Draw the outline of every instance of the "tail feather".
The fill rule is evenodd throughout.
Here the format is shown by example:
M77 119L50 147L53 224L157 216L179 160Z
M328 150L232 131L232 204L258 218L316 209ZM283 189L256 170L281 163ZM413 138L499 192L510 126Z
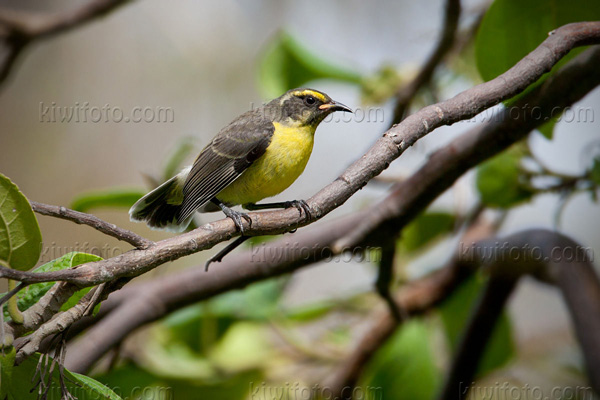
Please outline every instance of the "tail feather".
M137 201L130 209L129 213L131 221L142 222L146 222L148 226L154 229L163 229L175 232L180 232L186 229L192 218L192 216L178 225L177 220L181 209L182 189L179 175L170 179Z

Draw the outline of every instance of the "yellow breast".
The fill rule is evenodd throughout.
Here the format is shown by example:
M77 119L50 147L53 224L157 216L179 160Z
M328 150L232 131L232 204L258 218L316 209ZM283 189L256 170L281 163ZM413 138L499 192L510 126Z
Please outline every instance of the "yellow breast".
M288 188L300 175L304 171L313 148L315 127L305 126L291 126L274 122L275 130L271 142L264 155L257 160L235 181L217 195L218 199L228 204L240 204L255 203L265 198L273 196Z

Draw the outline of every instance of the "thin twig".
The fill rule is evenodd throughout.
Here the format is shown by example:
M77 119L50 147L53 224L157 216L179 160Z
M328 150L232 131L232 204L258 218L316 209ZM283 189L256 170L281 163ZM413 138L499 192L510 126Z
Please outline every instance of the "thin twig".
M87 225L107 235L128 243L139 249L147 249L155 243L128 230L118 227L115 225L104 221L93 215L69 209L64 207L45 204L31 201L32 209L39 214L54 217L71 221L77 224L82 224Z
M392 124L397 124L404 118L407 110L412 100L419 90L430 82L437 67L444 58L447 53L452 49L456 34L461 10L460 0L446 0L445 15L442 33L435 49L414 79L400 89L395 96L396 103L392 120Z
M251 227L246 227L245 234L250 236L278 234L291 231L311 223L339 207L418 140L438 127L473 117L482 111L521 92L547 72L574 47L600 42L600 22L584 22L566 25L554 31L543 43L517 64L499 77L471 88L446 101L424 108L389 130L358 160L354 163L338 178L307 201L312 210L314 219L309 221L295 209L255 213L250 213L253 222ZM148 250L130 251L118 257L82 265L77 268L45 273L33 273L0 268L0 276L21 281L38 282L59 280L74 283L80 286L93 286L123 276L138 276L166 262L210 248L219 243L239 234L231 219L224 219L203 226L191 232L157 242ZM595 79L599 73L593 70L584 79ZM586 93L589 88L583 89L583 85L573 85ZM556 99L565 104L566 100Z
M4 83L12 71L16 61L22 53L26 46L35 41L56 35L78 27L90 21L108 14L115 9L131 0L91 0L79 7L62 13L42 15L36 14L24 14L5 9L0 9L0 40L4 41L6 48L5 55L0 66L0 86Z

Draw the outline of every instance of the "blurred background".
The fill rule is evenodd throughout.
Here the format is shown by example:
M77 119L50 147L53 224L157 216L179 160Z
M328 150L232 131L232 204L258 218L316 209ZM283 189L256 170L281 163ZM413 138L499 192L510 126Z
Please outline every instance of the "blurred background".
M306 84L353 108L378 108L377 118L327 121L318 128L313 155L302 178L276 199L307 199L335 178L374 143L389 126L394 109L391 101L369 102L363 86L351 81L381 76L384 68L394 68L400 80L410 79L431 52L441 31L444 4L442 0L408 1L260 1L250 2L226 0L217 2L139 0L72 31L35 44L26 51L0 93L0 172L11 178L30 200L69 207L83 193L105 191L144 192L150 188L148 176L160 182L168 159L185 142L194 147L187 157L188 163L207 142L235 116L280 94L268 75L273 69L272 51L288 35L303 48L337 66L347 79L315 79ZM489 376L489 382L508 381L545 387L585 385L581 356L560 291L526 278L509 302L510 331L516 352ZM600 209L588 193L573 194L564 205L561 193L540 194L510 210L499 232L505 234L532 227L557 228L589 248L592 254L600 254ZM282 307L297 307L322 301L346 299L372 292L376 269L371 263L337 260L296 272L286 284L280 300ZM576 106L596 110L595 119L581 123L557 123L552 141L535 132L528 140L532 152L547 168L565 175L582 174L600 151L600 90L595 90ZM47 217L39 217L44 243L40 264L72 251L93 252L105 258L130 248L89 228ZM437 129L400 157L382 176L389 181L405 177L425 162L428 155L474 125L472 121ZM457 248L456 238L442 237L416 257L402 259L402 277L411 280L441 265ZM128 117L136 107L150 110L146 121L116 122L112 119L61 122L58 107L82 107L86 102L91 107L119 108ZM432 205L432 209L464 215L477 201L474 173L469 173ZM446 99L482 81L476 71L456 64L436 72L437 98ZM172 236L129 221L126 207L97 207L85 211L156 241ZM357 210L383 197L390 184L382 180L369 185L319 223ZM83 1L0 0L0 7L29 12L56 12L81 5ZM184 268L201 267L215 248L162 266L138 279L149 279ZM160 376L165 373L153 363L166 365L168 356L152 350L162 361L148 361L149 356L136 356L140 344L131 347L128 357L139 367ZM461 28L473 24L489 2L476 0L462 1ZM438 332L429 338L436 367L448 361L438 350L442 340ZM97 367L107 383L119 380L101 367ZM223 218L220 214L198 216L198 223ZM307 332L322 335L331 320ZM156 337L149 339L146 349L159 345ZM167 110L168 120L159 119L158 110Z

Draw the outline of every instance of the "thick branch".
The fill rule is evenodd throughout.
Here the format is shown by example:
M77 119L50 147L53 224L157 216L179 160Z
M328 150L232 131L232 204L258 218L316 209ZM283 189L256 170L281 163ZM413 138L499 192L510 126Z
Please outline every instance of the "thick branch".
M481 84L463 92L451 99L422 109L386 132L364 156L350 166L340 177L320 191L307 202L314 212L313 216L320 218L340 206L371 179L387 168L389 164L420 138L440 126L454 123L462 119L471 118L483 110L519 93L539 78L575 46L600 42L600 22L586 22L566 25L556 30L537 48L508 71L492 81ZM75 269L38 274L4 269L0 269L0 276L23 281L34 282L62 280L82 286L96 285L120 277L140 275L166 262L210 248L216 244L239 234L231 220L221 220L203 226L191 232L158 242L146 250L134 250L117 257L83 265ZM248 235L269 235L282 233L310 223L293 208L282 211L251 213L253 224L245 230ZM597 71L590 71L591 76L597 75Z
M107 235L128 243L139 249L148 249L154 242L144 238L128 230L118 227L115 225L104 221L93 215L76 211L63 207L34 202L30 202L33 210L42 215L50 216L71 221L77 224L82 224L87 225Z
M559 233L546 230L527 230L501 239L485 240L467 246L470 251L460 252L464 264L468 263L473 267L485 267L490 275L490 280L463 334L444 387L439 398L443 400L460 400L468 397L469 389L495 323L501 312L505 302L519 278L526 274L530 274L546 282L550 282L560 287L571 313L578 339L582 348L587 371L593 388L598 392L600 388L600 337L597 333L600 329L600 282L591 262L592 258L583 247L569 238Z
M148 286L134 295L130 293L128 297L120 295L128 293L128 289L116 294L117 298L137 298L145 292L152 298L152 307L140 300L133 310L120 310L111 323L103 321L99 326L98 332L115 332L115 335L99 334L92 340L84 339L97 350L98 354L93 353L86 346L85 351L77 351L78 354L91 354L84 362L73 362L79 366L86 367L98 357L117 343L135 328L162 316L175 307L179 307L232 288L237 288L254 281L290 271L285 264L279 267L272 265L266 266L255 263L247 263L248 255L242 255L238 262L231 258L207 275L194 270L161 280L158 286ZM397 198L402 200L401 209L413 211L406 214L405 222L415 215L472 166L474 156L479 161L500 151L509 144L521 138L524 134L516 128L523 122L506 119L501 123L491 122L481 128L476 129L460 138L447 152L435 153L426 165L392 194L405 193ZM579 77L594 69L597 64L598 51L582 55L570 63L568 67L558 72L557 77L545 83L543 94L548 97L548 101L575 101L597 84ZM178 306L165 306L166 301L157 300L169 295L168 292L179 299L170 301ZM294 268L310 263L309 261L293 259L292 255L286 254L286 260L298 263ZM531 94L529 100L531 106L539 104L531 100L540 100ZM303 237L304 233L296 233L293 238L299 240ZM377 205L366 212L370 214L381 205ZM282 242L275 242L275 246L287 246ZM318 242L313 241L307 246L311 248ZM350 230L348 225L339 235ZM312 229L305 233L312 236ZM333 234L328 240L336 239ZM355 219L354 224L361 220ZM264 214L279 214L279 212ZM240 270L245 272L240 276Z
M471 134L463 135L447 146L435 152L421 170L406 181L396 185L392 194L370 210L369 214L363 223L336 244L335 248L350 248L356 244L368 242L373 239L381 229L388 229L395 232L399 225L404 225L411 216L425 208L427 204L448 188L467 170L508 147L548 120L559 111L579 100L600 82L600 72L597 66L600 61L600 49L590 49L575 59L559 72L548 78L545 83L524 97L510 108L501 110L493 120L476 128ZM531 109L541 113L538 118L530 114ZM414 196L420 196L422 203L411 201ZM414 188L420 188L428 192L424 194Z
M316 216L321 217L340 205L370 179L386 168L388 164L421 137L442 124L454 122L459 119L472 117L481 110L517 93L540 76L571 48L600 39L600 23L583 23L568 25L559 29L539 47L521 62L497 79L464 92L452 99L426 108L410 116L399 125L390 130L359 160L346 170L342 176L308 201ZM98 284L120 277L131 277L136 276L166 262L210 247L237 234L232 221L225 219L204 226L191 232L159 242L144 250L133 250L114 258L80 266L76 269L37 274L0 270L2 276L32 282L64 280L80 286L88 286ZM289 271L280 272L280 263L275 263L270 271L269 266L258 264L239 277L240 269L229 271L228 280L214 281L208 279L214 272L202 277L208 283L193 296L197 300L265 278ZM247 228L248 233L256 235L281 233L310 223L298 215L297 210L291 209L282 211L252 213L253 221L252 229ZM589 78L583 79L579 76L557 81L563 85L561 94L571 92L568 97L572 102L577 99L571 94L579 90L581 96L593 87ZM463 159L458 159L458 166L452 166L450 176L429 171L434 177L432 185L438 190L448 180L452 181L471 166ZM422 196L409 196L406 203L413 207L417 203L426 204L434 198L426 185L418 184L411 188ZM571 63L571 69L597 77L599 71L594 71L588 59L580 58L578 63ZM472 135L463 143L469 151L469 144L480 136ZM490 143L484 143L482 148L499 146L493 139ZM44 313L57 312L57 308L46 308ZM37 326L48 319L39 318ZM294 260L303 266L309 262ZM592 66L597 65L597 60L591 59ZM29 324L31 331L37 327ZM467 163L461 169L460 163ZM74 285L64 285L68 289ZM158 314L165 315L159 309ZM283 271L287 264L283 263Z

